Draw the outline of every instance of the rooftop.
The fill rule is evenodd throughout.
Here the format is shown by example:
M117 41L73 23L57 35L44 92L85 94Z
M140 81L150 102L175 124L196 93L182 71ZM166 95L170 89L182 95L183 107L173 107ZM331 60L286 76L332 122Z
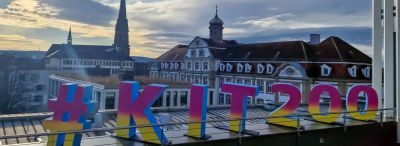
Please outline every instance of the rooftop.
M52 113L38 113L36 114L10 115L0 117L0 138L3 136L10 136L32 134L41 134L45 135L48 131L43 128L42 121L43 120L52 116ZM188 111L186 108L170 108L166 109L152 109L158 121L161 114L166 114L170 116L173 124L169 127L163 127L167 138L172 141L172 145L179 144L191 144L204 142L204 140L194 139L184 136L187 131ZM109 136L115 133L116 121L116 111L99 111L103 115L102 124L102 128L108 128L103 132L85 132L83 135L83 144L90 145L116 145L137 144L142 145L143 143L136 141L130 141ZM208 141L214 141L230 139L236 139L240 137L249 137L252 135L244 134L242 135L221 129L215 127L228 124L229 114L230 111L229 106L220 106L218 107L209 107L207 111L207 124L206 133L212 136ZM248 118L245 129L260 132L260 136L271 135L275 135L289 133L297 133L297 129L274 125L264 123L270 111L265 109L261 106L249 106L247 112L246 118ZM324 129L343 127L343 125L339 125L316 122L307 117L302 117L300 122L304 129L303 131L316 131ZM0 139L1 144L24 144L28 143L33 144L39 144L41 143L31 137L24 136L20 136L16 138ZM371 122L361 121L350 119L339 118L338 122L344 123L348 127L359 125L371 124ZM47 135L38 137L42 140L42 144L47 141ZM298 110L295 114L306 114L302 110ZM386 119L386 121L393 121L393 119ZM381 119L377 119L378 123Z
M120 86L119 85L122 80L117 76L88 76L77 74L70 73L72 74L64 73L61 73L53 75L53 77L60 78L76 82L88 82L96 84L105 86L105 88L112 89L116 89ZM168 85L171 87L177 87L175 88L184 87L189 87L191 84L183 82L167 80L151 78L146 76L136 76L134 80L139 82L141 86L143 86L151 84L163 84Z

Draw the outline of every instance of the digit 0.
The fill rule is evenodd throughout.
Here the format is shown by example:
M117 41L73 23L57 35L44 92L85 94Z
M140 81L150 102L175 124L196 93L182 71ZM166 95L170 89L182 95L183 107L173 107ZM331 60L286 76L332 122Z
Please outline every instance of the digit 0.
M378 108L378 96L375 90L371 87L363 85L357 85L352 87L349 91L347 95L346 103L347 111L348 111L350 116L355 119L368 121L371 120L375 120L377 115L376 115ZM358 107L358 102L359 94L361 93L365 93L366 97L365 98L365 104L363 108L359 112Z
M326 84L321 84L316 86L312 89L310 93L309 104L308 109L309 107L309 112L311 113L313 118L317 121L323 122L330 123L336 122L340 115L341 114L331 114L319 115L317 114L321 114L320 109L320 97L323 92L327 92L329 94L330 98L329 109L328 113L337 113L341 112L341 101L340 94L336 88L334 86Z

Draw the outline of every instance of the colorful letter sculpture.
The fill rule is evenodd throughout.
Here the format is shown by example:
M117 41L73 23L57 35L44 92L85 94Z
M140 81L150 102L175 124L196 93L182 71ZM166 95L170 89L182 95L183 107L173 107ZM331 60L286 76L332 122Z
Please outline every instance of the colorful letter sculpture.
M356 85L358 86L353 86L349 91L347 95L346 105L347 107L347 111L351 113L348 114L353 118L359 120L363 120L367 121L371 120L375 120L377 115L376 115L378 108L378 96L375 90L372 88L368 86L362 85ZM365 100L366 98L365 106L363 110L359 112L358 107L358 102L359 94L362 93L363 91L366 95Z
M325 92L329 93L330 99L329 113L340 113L341 111L341 101L340 94L336 88L334 86L326 84L321 84L316 86L312 89L310 93L309 106L309 112L314 115L311 116L317 121L328 123L332 123L336 122L340 115L341 114L337 114L317 115L322 113L320 113L320 97L323 92Z
M247 99L248 95L254 98L258 95L258 88L255 86L248 86L239 84L225 83L221 85L221 91L226 93L230 93L232 94L231 107L231 111L230 115L231 119L229 127L229 130L237 132L241 131L241 132L245 131L246 119Z
M151 84L145 87L143 91L140 95L138 94L139 90L139 82L133 82L125 81L120 84L118 110L117 123L118 127L123 127L140 126L140 128L137 128L141 135L141 141L158 144L164 144L169 143L162 130L159 126L156 126L158 123L150 108L155 101L161 96L163 92L167 87L166 85ZM136 128L131 128L127 129L118 129L115 136L125 138L132 139L139 139L136 134Z
M188 131L187 135L191 137L202 139L207 139L210 137L205 134L206 123L203 121L206 121L207 105L208 86L206 85L193 85L191 86L190 101L189 118Z
M289 96L289 101L284 104L280 107L269 114L272 117L268 119L268 123L273 124L297 128L299 125L296 120L289 118L277 118L275 117L284 116L288 116L294 112L299 107L301 100L301 94L300 90L296 87L292 85L288 84L273 84L272 87L272 92L274 93L278 93L279 95L279 92L288 94Z
M95 111L95 103L90 102L92 91L92 86L88 86L73 84L62 84L60 88L57 100L49 100L48 106L54 113L52 120L44 120L43 124L45 128L54 132L64 132L81 130L90 128L90 124L87 120L85 116L89 113ZM74 133L76 134L63 134L53 135L48 137L48 146L79 146L81 142L82 134Z

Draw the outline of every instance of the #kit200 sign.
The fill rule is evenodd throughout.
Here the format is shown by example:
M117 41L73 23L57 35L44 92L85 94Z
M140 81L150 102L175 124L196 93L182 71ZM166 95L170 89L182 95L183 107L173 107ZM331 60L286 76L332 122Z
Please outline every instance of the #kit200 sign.
M139 94L140 86L138 82L126 81L120 83L119 90L119 94L117 120L117 127L126 127L116 129L116 137L128 139L139 140L145 142L157 144L166 144L170 143L164 132L150 108L153 104L163 93L167 89L168 85L152 84L145 86L143 91ZM49 103L49 108L55 112L53 119L44 121L44 126L48 129L55 132L60 132L81 130L90 128L85 116L94 110L94 104L89 101L92 93L92 87L73 84L60 85L60 93L57 101L53 101ZM313 87L310 92L308 110L314 120L327 123L333 123L338 120L342 111L339 91L333 85L321 84ZM245 132L247 97L255 98L258 94L258 87L246 85L229 83L223 83L221 86L221 92L231 94L230 119L229 125L226 129L235 132ZM375 90L369 86L357 85L349 89L346 98L346 108L350 115L353 119L369 121L375 119L378 108L378 96ZM188 123L188 130L185 135L190 137L202 139L207 139L206 130L206 118L207 108L208 86L195 84L191 86L190 97ZM290 84L277 83L272 85L272 92L276 94L285 93L288 100L282 105L270 113L266 123L298 128L300 126L297 120L289 117L299 108L302 97L301 92L298 88ZM54 136L49 136L48 144L60 146L80 145L81 134L61 134ZM329 94L330 99L329 114L321 114L320 105L321 94ZM366 96L366 102L362 112L358 111L358 99L361 92Z

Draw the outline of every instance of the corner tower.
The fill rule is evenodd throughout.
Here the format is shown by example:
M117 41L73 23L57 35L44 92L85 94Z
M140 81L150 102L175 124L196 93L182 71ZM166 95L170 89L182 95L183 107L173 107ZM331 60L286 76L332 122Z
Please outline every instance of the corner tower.
M129 32L128 21L126 13L126 4L125 0L121 0L118 18L116 25L115 32L114 42L113 46L117 47L117 50L120 54L129 56L130 54L129 36Z
M209 23L210 25L209 30L210 28L210 39L211 39L217 42L222 42L223 40L223 28L224 30L223 26L224 22L218 17L218 8L216 5L216 11L215 16L212 20L211 19Z

